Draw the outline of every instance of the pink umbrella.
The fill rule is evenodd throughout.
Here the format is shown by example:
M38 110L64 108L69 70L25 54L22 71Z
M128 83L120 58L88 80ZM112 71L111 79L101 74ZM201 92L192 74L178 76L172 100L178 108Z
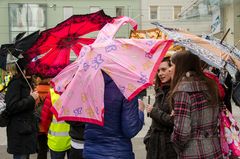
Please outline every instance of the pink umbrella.
M80 121L98 124L99 125L103 125L104 117L104 81L101 70L107 73L114 81L125 97L129 100L133 98L142 90L146 88L153 83L153 80L162 59L173 42L170 40L142 39L114 39L114 35L123 24L130 23L134 29L137 29L137 24L134 20L127 17L120 17L122 18L115 19L113 23L106 24L100 31L96 40L93 44L83 47L77 60L59 73L52 81L55 91L62 93L61 96L54 106L53 111L58 120L69 120Z

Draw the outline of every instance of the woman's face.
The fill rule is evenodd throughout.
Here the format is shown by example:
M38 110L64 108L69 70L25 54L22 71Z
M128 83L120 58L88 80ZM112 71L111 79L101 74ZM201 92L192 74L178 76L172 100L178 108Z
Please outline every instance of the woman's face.
M175 72L175 64L171 62L171 67L169 69L171 73L171 80L173 80Z
M161 63L159 67L158 77L159 77L161 83L166 83L170 82L171 78L170 66L169 65L167 61L165 61Z

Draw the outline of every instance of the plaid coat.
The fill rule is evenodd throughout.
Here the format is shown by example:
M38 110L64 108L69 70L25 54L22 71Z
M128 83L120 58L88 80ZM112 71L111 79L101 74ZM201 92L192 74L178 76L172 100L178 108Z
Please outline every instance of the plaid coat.
M175 91L176 92L173 97L174 111L175 114L174 119L174 128L172 136L172 141L180 159L217 159L222 158L222 156L220 144L220 140L218 136L218 120L219 106L210 106L207 100L206 95L208 95L208 89L205 82L203 81L196 80L196 78L190 77L185 77L177 87Z

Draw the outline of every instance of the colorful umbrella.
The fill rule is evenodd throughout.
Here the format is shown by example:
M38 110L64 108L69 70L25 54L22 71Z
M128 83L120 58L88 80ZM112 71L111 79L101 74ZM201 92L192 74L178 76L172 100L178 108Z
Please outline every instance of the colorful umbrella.
M142 30L131 30L130 34L130 38L139 39L162 39L166 40L166 36L157 28L152 28L154 29Z
M122 18L115 19L113 23L107 23L99 33L95 42L88 46L84 46L80 53L80 55L77 60L68 66L55 77L52 81L55 91L62 93L60 99L54 104L53 111L58 120L71 120L88 122L103 125L104 113L104 81L101 70L108 74L114 81L125 97L130 100L135 97L138 93L152 84L155 75L162 59L173 42L170 40L142 39L114 39L114 35L123 24L130 23L135 30L137 27L137 23L133 20L127 17L120 17Z
M229 52L216 46L212 44L212 42L206 39L190 33L188 32L173 28L167 28L163 26L156 22L155 21L154 25L158 26L158 28L168 35L168 36L174 40L177 45L183 46L188 49L193 53L200 57L202 60L215 67L219 69L224 71L227 70L232 77L235 78L235 75L238 69L237 66L238 64L240 67L240 60L231 55Z
M167 36L161 31L157 28L152 28L154 29L140 30L131 30L130 34L130 38L137 39L159 39L166 40L167 38ZM181 51L185 49L185 48L178 45L172 45L169 49L169 51L174 51L172 52Z
M20 33L16 36L15 41L14 43L10 44L5 44L1 45L0 52L0 68L6 70L6 64L8 63L7 60L7 56L11 54L12 55L16 57L15 60L16 58L15 62L18 59L20 54L21 54L24 58L26 54L25 53L35 42L39 36L39 31L37 31L33 33L23 38L22 38L25 34L27 32Z
M236 58L239 62L240 60L240 50L236 47L240 42L240 39L235 45L235 46L233 46L229 44L225 43L225 42L210 35L202 35L202 37L206 39L213 45L217 47L227 53L231 55L232 58L233 56L235 60ZM236 64L238 68L239 71L240 69L240 65L238 65L240 63L236 62L235 64Z
M78 55L83 45L87 45L93 43L95 39L89 38L83 38L84 35L91 32L100 30L106 23L111 22L113 18L107 15L101 10L94 13L83 15L74 15L68 19L63 22L59 24L55 27L42 32L41 32L40 36L38 40L32 48L28 50L27 54L29 55L28 59L33 59L31 63L28 66L28 72L31 74L37 74L44 77L53 77L69 64L70 60L70 54L71 50L77 55Z

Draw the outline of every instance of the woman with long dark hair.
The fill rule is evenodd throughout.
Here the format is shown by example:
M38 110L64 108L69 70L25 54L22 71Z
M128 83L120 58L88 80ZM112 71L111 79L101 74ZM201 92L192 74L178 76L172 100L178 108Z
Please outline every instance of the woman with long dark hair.
M167 96L170 89L171 75L171 73L169 69L171 65L170 61L170 57L165 57L159 67L158 72L155 79L155 90L156 94L155 101L154 105L148 105L147 104L146 109L152 119L152 123L150 128L147 134L144 139L144 143L146 144L147 154L147 159L176 159L177 155L173 148L171 143L170 138L173 128L173 118L171 114L172 110L167 99Z
M189 51L184 51L176 53L172 56L171 61L172 62L171 71L173 73L169 99L172 106L174 110L174 127L172 137L172 141L180 159L197 159L199 158L204 159L217 159L222 158L222 156L220 144L220 140L218 136L218 120L219 108L221 101L218 92L218 88L215 82L211 79L205 76L202 70L200 63L200 59Z

